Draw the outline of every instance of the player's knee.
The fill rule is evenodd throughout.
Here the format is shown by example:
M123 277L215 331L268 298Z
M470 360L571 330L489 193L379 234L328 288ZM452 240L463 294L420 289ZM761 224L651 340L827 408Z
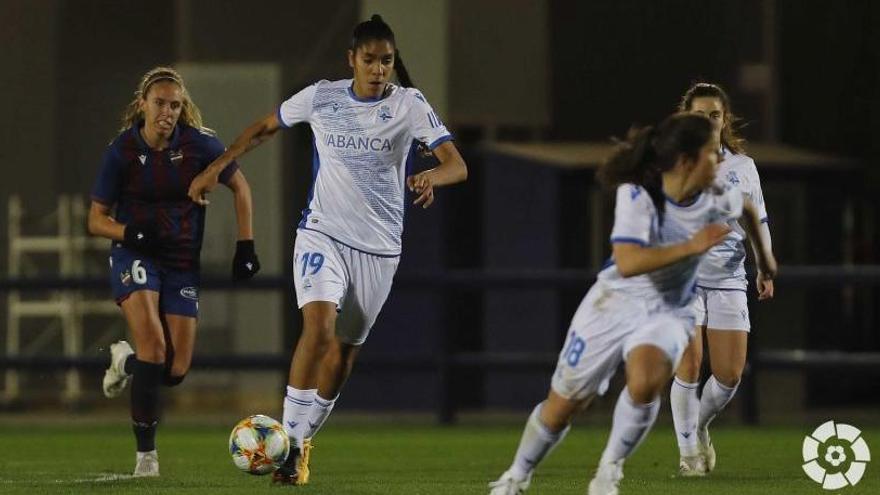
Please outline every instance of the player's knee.
M185 371L183 374L176 374L172 371L166 373L163 377L163 385L170 387L174 387L180 385L184 380L186 375Z
M166 351L164 339L153 338L140 343L137 348L138 359L148 362L155 363L164 363L166 359Z
M641 404L646 404L652 402L659 395L664 383L664 381L646 374L634 374L627 377L627 387L630 396L634 402Z
M678 368L676 371L676 376L681 379L691 383L698 381L702 360L702 356L697 353L688 353L683 356Z
M733 388L739 384L743 371L742 367L728 367L730 368L718 369L719 370L713 369L713 375L719 383L729 388Z

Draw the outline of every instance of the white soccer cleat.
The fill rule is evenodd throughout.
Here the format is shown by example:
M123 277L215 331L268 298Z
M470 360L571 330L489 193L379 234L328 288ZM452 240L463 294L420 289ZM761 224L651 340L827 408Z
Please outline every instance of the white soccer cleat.
M111 361L110 366L106 369L102 384L104 395L109 398L117 397L125 388L131 379L131 375L126 374L124 367L126 359L135 352L132 348L125 340L122 340L110 345Z
M489 483L488 486L490 489L489 495L523 495L530 485L531 475L530 473L524 480L518 480L514 478L509 470L504 472L498 480Z
M136 465L133 474L134 477L159 477L159 472L158 455L156 450L146 452L137 452L136 461Z
M679 472L679 476L684 477L702 477L708 475L708 471L703 454L699 454L694 456L684 456L680 457Z
M589 484L588 495L618 495L619 491L618 487L619 483L623 478L623 460L612 463L601 464L597 470L596 475Z
M715 468L716 462L716 453L708 432L707 428L698 431L698 444L700 452L703 457L707 473L711 472Z

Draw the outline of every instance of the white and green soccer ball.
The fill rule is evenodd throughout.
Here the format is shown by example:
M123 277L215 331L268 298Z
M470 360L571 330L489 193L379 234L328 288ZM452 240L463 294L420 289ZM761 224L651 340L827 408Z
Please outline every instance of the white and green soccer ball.
M288 437L281 424L272 418L264 415L253 415L242 420L233 428L229 440L229 448L234 464L241 470L253 475L263 475L275 471L285 460L288 454L290 446Z

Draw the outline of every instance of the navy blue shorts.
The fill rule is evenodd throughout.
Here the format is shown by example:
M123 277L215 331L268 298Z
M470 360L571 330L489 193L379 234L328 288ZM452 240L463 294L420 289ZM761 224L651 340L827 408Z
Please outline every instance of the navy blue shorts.
M172 314L190 317L198 317L198 296L200 277L197 271L180 271L164 268L152 259L125 248L114 242L110 255L111 281L113 296L117 304L121 305L133 292L140 290L151 290L159 293L159 311L164 314Z

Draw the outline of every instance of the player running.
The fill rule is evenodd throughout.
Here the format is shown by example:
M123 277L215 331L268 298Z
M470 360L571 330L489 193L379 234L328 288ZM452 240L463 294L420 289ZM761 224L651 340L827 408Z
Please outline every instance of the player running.
M747 283L744 265L746 232L737 222L730 222L731 231L723 241L708 252L698 271L697 290L694 306L697 327L695 337L685 351L671 387L670 400L680 457L679 471L682 476L703 476L715 468L716 454L708 433L708 425L730 401L737 390L746 361L747 343L750 325L746 293ZM716 123L715 138L721 145L722 160L718 172L718 180L727 188L739 191L754 204L760 218L762 234L760 240L767 243L765 249L757 245L759 239L749 236L753 251L770 250L771 239L759 176L753 160L744 154L743 141L736 133L733 126L736 121L727 93L717 84L699 83L689 88L682 98L679 111L703 114ZM712 375L704 386L701 399L697 397L702 359L704 330L708 343ZM759 301L774 297L774 281L759 270L755 279Z
M724 239L729 232L728 221L743 216L748 233L760 236L759 219L755 206L736 189L723 190L712 186L717 167L719 148L710 119L694 114L675 114L656 126L633 132L600 169L599 180L608 187L616 187L615 221L611 236L613 255L575 312L546 400L536 406L528 419L511 467L489 485L491 495L520 494L528 488L536 466L567 435L574 412L586 407L596 394L604 394L620 362L626 362L626 384L615 406L610 436L589 489L591 495L617 495L625 461L633 452L651 429L660 407L659 394L677 366L685 347L693 336L694 322L692 306L698 264L707 250ZM762 248L757 259L768 279L774 275L777 266L771 252Z
M145 73L124 115L121 133L108 147L93 190L88 225L91 234L111 239L110 267L113 295L123 312L134 340L135 350L124 340L111 345L111 363L102 381L106 397L117 397L131 380L131 414L137 446L135 476L159 476L159 469L155 438L161 414L160 387L180 385L189 369L195 341L198 308L199 262L205 219L205 209L189 200L187 193L190 181L223 152L224 147L211 131L203 127L200 112L186 90L182 77L173 68L157 67ZM232 270L235 280L251 278L260 269L253 242L251 191L244 176L234 163L218 178L233 192L238 226L238 240Z
M452 136L419 90L390 83L391 73L405 74L392 29L376 15L355 27L347 56L354 78L335 81L322 80L293 95L274 112L253 124L190 186L190 198L205 205L203 194L210 191L228 164L275 134L279 129L308 122L314 135L314 180L306 209L298 226L294 250L294 274L297 302L303 314L303 329L293 354L282 421L293 445L286 463L272 475L275 482L300 485L308 483L311 440L329 415L360 350L389 293L400 258L406 187L417 194L414 204L429 207L434 199L434 188L464 181L467 176L467 166L452 142ZM407 177L406 165L413 139L425 144L440 162L435 168Z

